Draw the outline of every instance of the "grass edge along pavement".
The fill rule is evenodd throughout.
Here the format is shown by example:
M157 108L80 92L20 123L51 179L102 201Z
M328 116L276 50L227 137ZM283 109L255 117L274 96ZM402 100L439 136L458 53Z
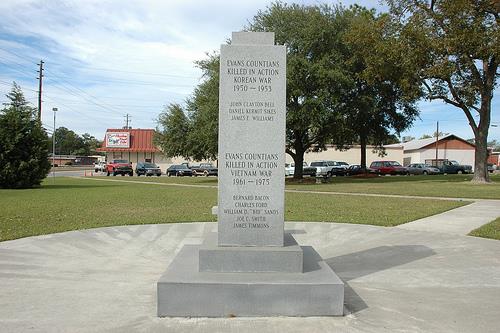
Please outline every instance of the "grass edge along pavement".
M100 181L82 178L62 177L45 180L40 188L21 190L0 190L0 241L19 238L75 230L121 225L185 222L216 221L210 210L217 202L217 190L213 187L206 188L171 186L113 181ZM308 193L286 193L285 217L286 221L306 221L368 224L382 226L393 226L436 214L468 204L466 201L444 201L421 199L416 199L331 195Z
M491 175L492 184L474 184L470 182L472 175L446 175L412 176L386 176L366 178L360 177L332 177L328 183L316 184L314 178L306 177L299 183L291 178L286 178L286 190L299 191L307 191L364 194L373 194L420 197L435 197L482 199L493 199L500 200L500 173ZM101 177L91 177L97 179L111 179L147 182L156 182L169 184L217 186L217 177L211 177Z
M500 217L497 218L497 219L474 230L469 233L470 236L500 240Z

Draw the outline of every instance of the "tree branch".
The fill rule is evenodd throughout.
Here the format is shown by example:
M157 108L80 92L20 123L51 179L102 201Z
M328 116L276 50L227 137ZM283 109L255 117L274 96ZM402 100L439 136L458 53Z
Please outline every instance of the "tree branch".
M474 81L474 82L478 88L482 89L484 82L476 66L475 65L473 60L469 54L465 55L466 63L467 68L471 71L472 77Z
M296 158L296 153L291 150L292 149L287 148L286 147L285 152L288 154L294 159Z
M462 109L464 112L475 134L477 134L476 133L478 129L477 125L468 107L467 106L461 99L454 87L450 79L447 79L446 82L450 91L450 92L455 100L459 105L458 107Z

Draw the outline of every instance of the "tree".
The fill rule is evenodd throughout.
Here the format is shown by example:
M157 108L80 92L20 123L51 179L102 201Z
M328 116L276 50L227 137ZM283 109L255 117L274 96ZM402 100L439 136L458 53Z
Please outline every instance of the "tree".
M95 154L96 154L97 147L98 148L102 146L102 141L99 140L95 138L95 137L88 133L85 133L81 135L81 136L83 147L81 150L76 152L77 155L87 156Z
M492 140L488 142L487 145L490 148L494 151L500 151L500 141L496 140Z
M187 101L187 109L191 122L191 127L188 135L188 139L190 150L190 155L196 160L210 159L213 160L217 159L218 151L218 123L219 101L219 56L216 54L209 54L207 59L196 62L196 64L203 72L204 81L196 87L192 96Z
M346 116L347 128L351 131L355 141L359 142L361 146L361 167L366 170L366 147L368 143L373 144L383 154L383 145L389 143L394 136L393 132L399 134L410 126L419 113L415 103L421 95L419 86L411 83L410 72L400 54L391 50L393 34L389 26L385 24L388 19L387 15L376 16L374 10L370 10L357 6L353 6L341 13L345 17L347 29L343 39L345 45L344 66L349 75L349 80L342 92L342 108Z
M190 157L189 147L187 142L187 138L190 128L189 121L182 108L179 104L169 104L160 115L158 119L158 123L159 127L156 134L155 141L166 155L170 157L174 157L181 156L187 159Z
M158 125L155 141L167 155L172 157L181 156L188 160L217 159L218 147L218 105L219 83L219 58L217 54L210 54L207 59L197 61L196 64L203 72L204 81L196 87L192 95L186 101L187 106L185 110L179 104L171 104L161 113L157 121Z
M437 137L435 136L441 137L449 135L451 133L445 133L440 131L438 134L436 130L432 135L426 134L422 135L420 138L420 139L435 138Z
M31 107L25 99L20 87L14 82L13 87L10 93L6 95L9 101L0 112L0 187L5 188L29 188L40 184L42 180L46 177L50 169L50 163L48 159L48 152L46 143L48 139L46 133L37 117L36 108Z
M55 130L56 146L56 154L65 155L73 155L86 156L96 154L96 149L102 146L102 141L98 140L93 136L88 133L85 133L81 136L65 127L60 127ZM51 136L48 142L48 148L50 153L52 153L53 145Z
M55 135L56 149L56 154L61 155L71 155L84 154L86 151L83 139L79 135L73 131L65 127L58 127L53 135ZM49 151L52 152L52 146L51 142L52 138L50 138L49 147Z
M498 1L484 0L386 0L389 4L394 26L399 30L399 44L394 47L406 54L408 63L413 64L429 100L440 100L459 109L464 112L473 131L476 145L473 182L490 182L487 170L487 141L491 115L491 103L498 76L498 64L500 57L500 42L499 17L500 5Z
M342 143L343 134L342 116L338 110L340 88L347 79L340 63L342 45L340 39L344 26L337 13L339 8L325 5L319 6L305 6L294 4L290 5L278 2L272 4L264 11L259 11L250 24L247 30L256 31L268 31L275 32L275 43L286 45L287 51L286 151L295 161L295 171L294 178L302 178L304 154L308 151L320 151L326 149L326 144L331 142L334 137L336 142Z

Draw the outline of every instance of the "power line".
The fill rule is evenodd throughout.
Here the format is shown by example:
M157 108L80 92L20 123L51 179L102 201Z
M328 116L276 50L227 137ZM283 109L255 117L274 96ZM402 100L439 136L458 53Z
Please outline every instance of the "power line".
M178 78L199 79L199 77L193 76L182 75L172 74L160 73L156 73L137 71L122 70L118 69L114 69L99 67L86 66L82 66L77 69L84 70L95 70L108 72L125 73L142 75L147 76L167 77ZM35 61L34 59L17 53L7 49L0 47L0 49L13 55L19 58L21 58L31 62ZM62 66L54 61L52 64Z
M63 106L68 110L74 112L83 116L93 121L94 122L99 122L99 124L105 124L105 125L113 127L115 125L111 126L109 122L103 121L97 121L95 118L91 117L85 113L83 112L81 112L65 104L55 100L49 97L48 99L52 101L55 104Z
M198 77L169 74L157 73L142 72L136 71L131 71L112 69L107 68L91 67L84 67L84 69L97 70L102 71L113 72L126 73L143 75L152 76L168 77L179 78L183 78L198 79Z
M120 117L123 113L119 110L107 105L98 103L93 100L92 98L96 99L97 101L97 98L89 94L84 93L90 97L88 97L79 92L74 88L70 86L60 82L55 81L50 78L46 78L51 82L55 82L54 88L64 91L76 97L80 97L92 104L97 106L107 111L113 112L120 115ZM80 90L82 89L77 89Z

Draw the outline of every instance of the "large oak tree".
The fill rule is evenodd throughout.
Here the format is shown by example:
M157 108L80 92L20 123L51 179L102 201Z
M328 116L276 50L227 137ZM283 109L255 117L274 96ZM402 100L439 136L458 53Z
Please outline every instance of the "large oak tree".
M286 152L295 160L295 178L302 178L304 154L308 151L320 151L326 149L325 145L332 141L334 137L342 137L343 126L343 118L338 108L341 88L348 79L342 65L342 50L341 35L345 28L344 22L338 14L340 8L327 6L304 6L295 4L289 5L280 2L271 4L265 11L259 11L250 24L248 29L254 31L266 31L275 32L275 39L277 44L285 45L287 50Z
M407 62L414 65L429 100L440 100L463 111L474 134L476 144L473 182L489 182L489 176L487 170L487 143L490 124L492 100L498 77L498 64L500 56L500 38L499 21L500 2L491 0L386 0L390 6L393 22L398 31L399 43L394 46L407 56Z

